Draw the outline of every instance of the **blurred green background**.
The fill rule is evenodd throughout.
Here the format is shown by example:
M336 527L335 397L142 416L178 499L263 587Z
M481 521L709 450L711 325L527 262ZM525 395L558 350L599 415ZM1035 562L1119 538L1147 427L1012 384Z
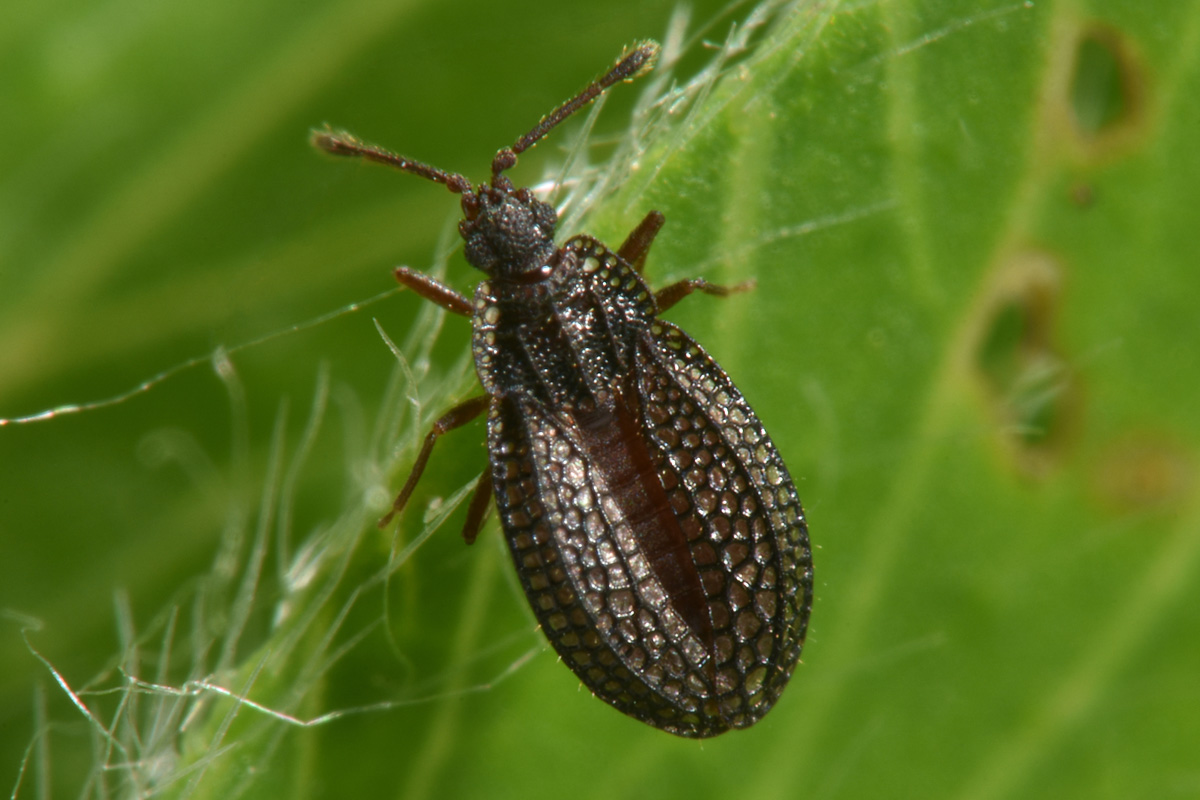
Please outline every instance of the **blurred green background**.
M201 797L1200 797L1200 513L1197 492L1200 279L1195 276L1194 220L1200 204L1200 4L1119 0L803 2L769 7L693 2L686 17L671 3L302 3L16 2L0 38L0 418L117 395L163 371L199 362L116 404L0 429L0 773L20 797L171 795ZM311 152L306 133L325 121L416 158L482 180L494 153L612 62L624 45L648 36L679 44L675 71L611 93L585 156L610 183L575 224L615 245L651 207L668 216L646 271L654 283L697 275L725 282L757 278L757 291L724 300L693 297L669 313L724 365L758 411L797 480L816 546L817 599L804 660L779 705L758 727L701 743L678 740L625 718L587 695L536 632L494 524L468 549L451 499L484 467L481 424L443 440L397 535L373 528L431 415L472 391L465 320L441 318L408 293L353 311L348 305L390 290L393 264L429 269L458 204L440 186ZM304 729L205 692L188 699L136 687L133 678L177 689L203 677L298 719L390 702ZM582 118L523 158L513 178L532 184L566 157ZM629 162L618 147L643 89L665 93ZM715 83L703 77L736 23L737 44ZM467 292L477 277L455 252L446 279ZM30 645L76 690L92 716L75 707ZM377 332L373 319L405 353L413 384Z

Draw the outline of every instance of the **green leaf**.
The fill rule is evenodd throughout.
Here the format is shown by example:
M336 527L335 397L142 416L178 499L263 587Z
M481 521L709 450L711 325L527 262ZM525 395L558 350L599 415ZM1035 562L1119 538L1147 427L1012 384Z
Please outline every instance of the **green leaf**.
M18 9L0 36L0 94L15 121L0 132L0 417L117 396L120 400L0 427L1 605L10 613L0 641L1 762L21 797L144 793L196 797L1152 797L1195 794L1200 528L1196 460L1200 431L1193 223L1200 187L1197 152L1200 14L1194 3L897 1L764 6L706 28L709 49L688 38L718 11L704 3L668 36L669 4L540 4L254 5ZM463 292L476 278L452 249L455 199L437 185L309 152L306 131L325 122L479 180L493 153L611 62L624 44L656 34L665 42L663 71L608 96L590 147L577 149L569 126L523 157L512 177L533 184L540 168L573 160L564 234L585 230L615 245L650 208L667 215L646 270L655 285L691 276L758 287L724 300L694 295L668 313L720 361L755 406L798 482L816 549L817 600L803 662L779 704L758 726L701 743L676 739L623 717L586 693L536 632L494 522L470 549L458 537L463 500L486 461L478 423L444 438L395 534L374 529L433 416L473 391L466 324L402 293L357 310L349 305L388 290L393 263L441 270Z

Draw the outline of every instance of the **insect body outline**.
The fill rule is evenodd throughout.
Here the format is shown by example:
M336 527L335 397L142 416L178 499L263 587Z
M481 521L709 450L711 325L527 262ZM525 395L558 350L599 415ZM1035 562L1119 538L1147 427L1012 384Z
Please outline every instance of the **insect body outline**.
M484 394L459 404L437 419L383 525L404 508L439 437L487 412L489 466L476 486L463 529L467 542L474 541L493 497L523 589L544 632L563 660L594 694L629 716L677 735L699 739L754 724L775 704L799 659L812 602L812 559L804 513L786 466L750 406L720 366L682 330L657 316L694 291L722 296L746 286L722 287L691 278L652 292L640 273L665 217L652 210L615 252L585 233L555 244L556 211L504 175L524 151L610 86L649 71L658 55L658 44L644 41L622 55L614 67L493 158L491 181L475 186L469 180L332 131L315 132L313 145L333 154L365 158L425 177L461 195L464 255L484 275L471 300L430 276L403 266L394 270L397 281L472 323L472 352Z

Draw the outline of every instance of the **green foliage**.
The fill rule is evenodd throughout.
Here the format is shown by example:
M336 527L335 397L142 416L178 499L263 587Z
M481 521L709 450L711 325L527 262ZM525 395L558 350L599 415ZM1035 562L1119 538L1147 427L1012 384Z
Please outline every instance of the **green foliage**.
M705 30L710 50L687 38L718 9L699 3L683 38L666 37L669 4L283 4L19 6L0 35L0 90L10 117L0 139L0 416L115 396L165 369L171 376L115 403L0 428L0 604L8 614L0 633L0 764L21 797L152 794L195 797L1156 797L1197 793L1200 527L1196 468L1200 431L1193 228L1199 193L1200 6L1165 1L827 1L739 11ZM568 226L616 243L652 207L668 218L647 265L650 279L757 280L757 290L722 300L693 296L669 314L714 354L756 407L797 480L816 547L817 600L804 660L778 707L757 727L702 743L676 739L628 720L586 694L536 633L494 525L469 549L457 538L461 501L485 463L479 424L444 439L396 534L373 528L434 414L473 391L465 325L402 293L355 311L349 304L388 290L390 264L436 265L464 292L475 278L451 247L454 197L424 181L311 153L305 132L325 121L412 156L482 180L492 154L611 61L625 43L662 37L673 69L610 94L591 140L623 143L574 151L569 127L523 158L513 177L532 183L542 167L575 159Z

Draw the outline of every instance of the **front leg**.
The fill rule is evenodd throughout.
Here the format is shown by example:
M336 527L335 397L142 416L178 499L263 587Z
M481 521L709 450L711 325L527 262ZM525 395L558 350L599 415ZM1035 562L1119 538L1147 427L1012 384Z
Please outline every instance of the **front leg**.
M617 252L618 256L630 264L639 275L643 272L645 262L650 248L656 235L666 222L663 214L657 211L651 211L628 236Z
M433 302L448 311L470 318L473 313L472 304L466 297L429 275L407 267L401 266L394 269L394 274L398 282L411 289L422 297Z

